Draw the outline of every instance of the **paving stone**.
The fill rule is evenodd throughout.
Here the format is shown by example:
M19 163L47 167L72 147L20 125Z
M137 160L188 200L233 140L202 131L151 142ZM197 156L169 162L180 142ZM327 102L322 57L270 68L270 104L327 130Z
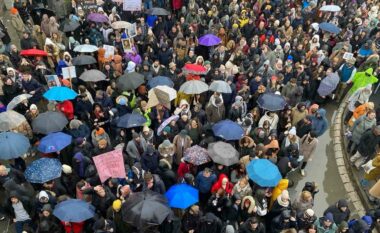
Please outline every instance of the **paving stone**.
M333 136L336 137L341 137L341 130L335 130Z
M340 158L336 159L336 162L338 166L344 166L345 165L344 162L343 158Z
M349 183L345 183L344 186L347 192L354 192L354 188L351 182Z
M355 192L351 192L347 194L349 195L348 196L351 202L355 202L360 201L360 199L357 193Z
M339 174L344 175L342 174L347 174L347 170L345 166L344 165L342 166L338 166L338 170Z
M353 204L355 208L358 212L363 211L364 211L364 208L361 202L362 201L357 201L353 202Z
M344 183L351 183L350 176L349 178L348 174L344 174L340 175L343 182Z

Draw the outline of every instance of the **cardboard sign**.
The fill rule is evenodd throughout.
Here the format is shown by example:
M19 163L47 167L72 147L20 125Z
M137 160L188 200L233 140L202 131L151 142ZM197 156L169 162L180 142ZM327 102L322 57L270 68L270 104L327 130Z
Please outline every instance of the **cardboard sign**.
M62 73L63 79L66 79L78 77L76 75L76 71L75 66L71 66L69 67L62 68Z
M141 11L142 3L142 1L140 0L124 0L123 3L123 11Z
M93 157L93 160L97 169L99 176L100 179L102 183L106 181L109 178L125 178L126 176L123 157L121 148L113 151L109 152Z

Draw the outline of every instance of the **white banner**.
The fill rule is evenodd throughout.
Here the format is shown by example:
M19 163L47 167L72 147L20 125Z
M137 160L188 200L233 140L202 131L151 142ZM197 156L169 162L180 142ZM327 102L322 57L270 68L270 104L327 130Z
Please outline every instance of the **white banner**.
M141 11L142 4L142 0L124 0L123 3L123 11Z

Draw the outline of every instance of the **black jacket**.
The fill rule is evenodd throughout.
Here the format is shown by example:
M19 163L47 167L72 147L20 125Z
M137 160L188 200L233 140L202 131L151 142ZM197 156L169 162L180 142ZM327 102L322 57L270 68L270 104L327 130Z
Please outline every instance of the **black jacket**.
M247 221L241 225L240 230L239 228L239 233L266 233L265 227L263 223L259 223L257 228L255 230L251 229L250 223L249 220Z
M33 203L29 197L20 195L17 191L11 191L8 196L8 200L4 208L6 213L11 219L15 218L15 214L14 209L11 202L11 197L17 197L18 199L22 204L25 210L29 215L32 220L33 218L35 213L35 209Z
M198 227L197 233L218 233L222 232L222 223L220 219L212 213L207 213L205 216L201 217Z

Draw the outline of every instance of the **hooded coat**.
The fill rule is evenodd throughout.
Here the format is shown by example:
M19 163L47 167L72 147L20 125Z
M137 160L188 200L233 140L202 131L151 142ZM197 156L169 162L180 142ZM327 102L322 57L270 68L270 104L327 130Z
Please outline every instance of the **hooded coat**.
M378 80L374 75L374 70L371 68L369 68L363 72L357 72L354 76L352 80L353 85L349 92L351 94L352 94L357 90L360 88L365 87L369 84L373 84L378 82Z
M215 102L215 100L214 96L212 96L205 110L206 111L207 121L210 123L215 123L221 120L225 119L225 108L223 102L223 100L218 106Z
M380 141L380 127L378 126L377 126L364 132L361 137L360 140L358 148L358 152L364 157L369 157L375 154L376 150L376 146Z
M318 117L315 115L311 117L312 125L312 131L314 131L315 132L317 137L321 136L328 128L328 122L326 116L326 110L322 108L317 110L317 114L321 115Z
M325 213L330 213L333 215L334 221L335 223L339 225L342 221L346 221L347 222L349 220L351 212L349 210L347 201L345 199L341 199L336 203L327 208L324 212L324 216L327 214ZM345 211L343 212L339 209L342 207L347 207Z
M216 193L220 187L221 188L225 191L226 194L231 194L234 186L233 185L229 180L227 176L224 174L220 174L217 182L213 185L211 189L211 193ZM225 178L227 179L227 182L225 188L222 187L222 183Z
M351 140L356 144L358 144L360 143L360 139L364 132L376 125L376 119L371 120L365 115L364 115L354 122L354 124L352 130L352 136Z

